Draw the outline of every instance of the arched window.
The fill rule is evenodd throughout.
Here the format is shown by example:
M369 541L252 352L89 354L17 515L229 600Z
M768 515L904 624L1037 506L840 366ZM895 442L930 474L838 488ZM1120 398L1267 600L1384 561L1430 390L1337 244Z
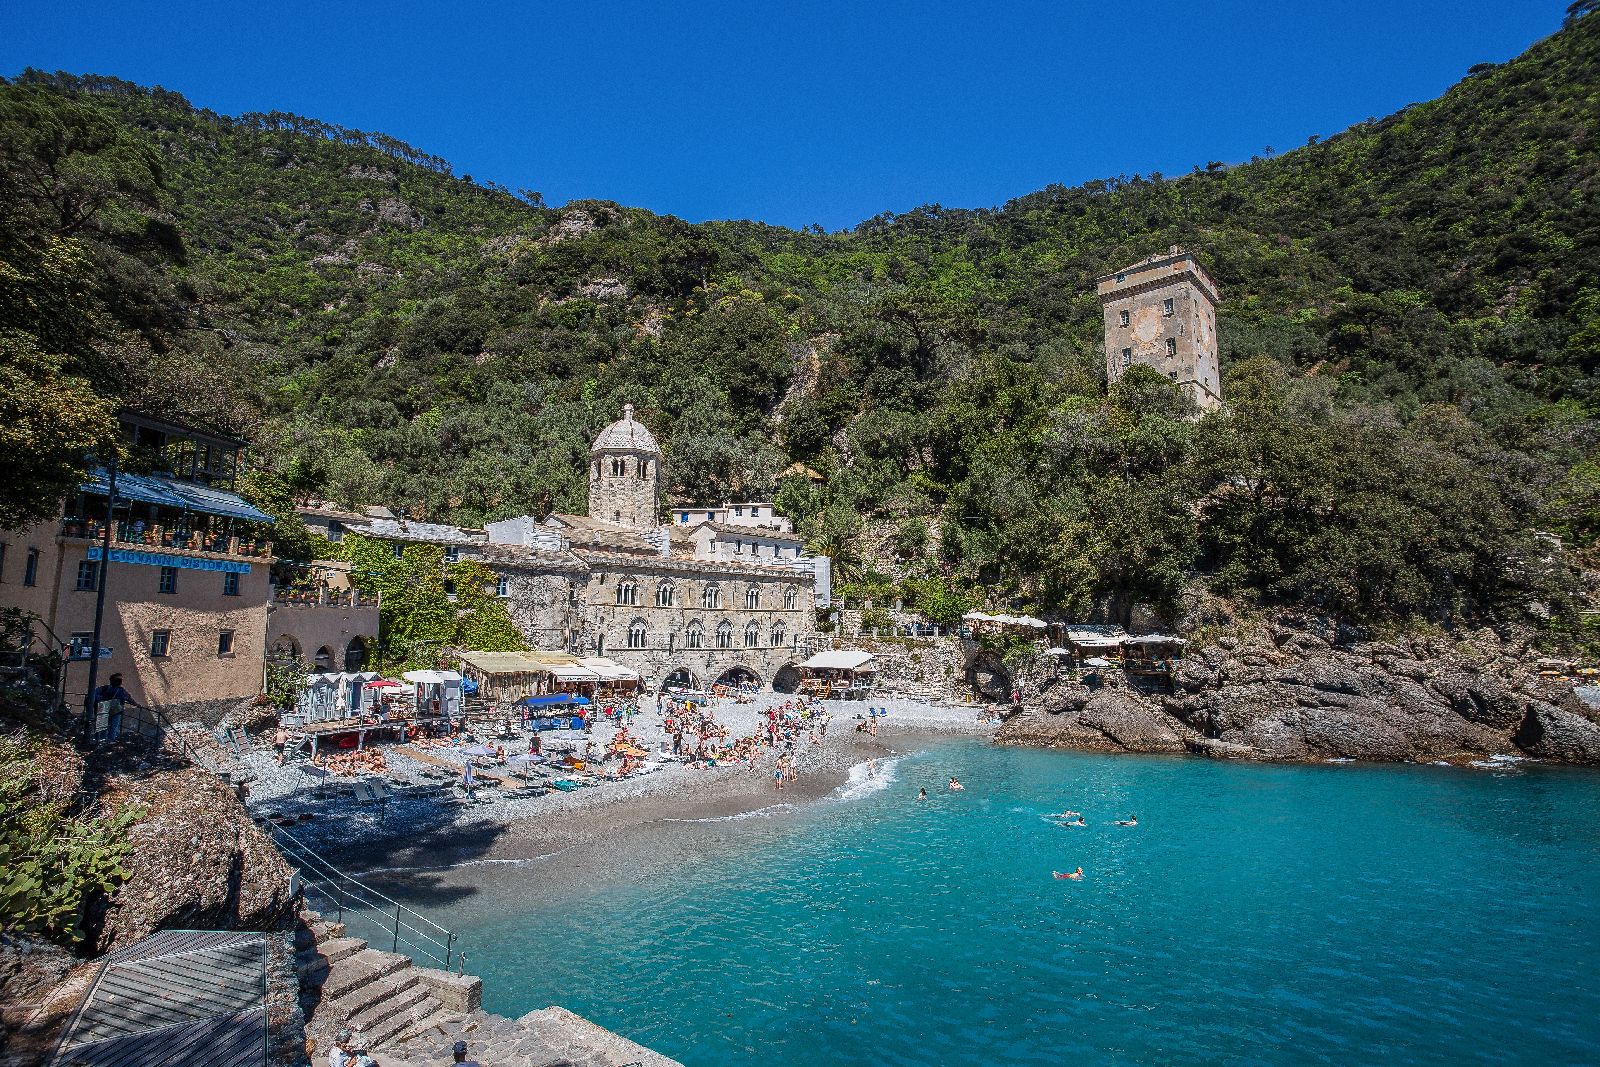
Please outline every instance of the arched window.
M594 460L591 465L592 471L592 478L599 479L601 475L601 466L599 460Z
M672 583L668 581L662 581L657 587L656 606L666 608L674 607L675 602L675 589Z
M728 622L724 621L718 626L716 634L716 647L721 648L731 648L732 627Z
M720 608L721 603L720 590L718 586L714 584L709 584L703 589L702 599L703 607L710 610L715 610Z
M745 629L744 636L744 645L751 648L760 646L760 634L759 627L752 621Z
M784 599L784 606L786 610L794 610L798 604L798 592L794 587L790 587L785 590Z
M639 649L646 647L647 639L647 626L643 620L635 620L630 626L628 633L628 648Z
M649 465L649 461L640 459L637 464L637 471L639 480L643 481L648 480Z
M686 647L692 649L699 649L703 647L703 628L697 620L689 626L686 632Z
M619 477L625 475L625 460L621 457L612 457L611 462L611 475Z
M617 605L631 606L638 605L638 590L637 583L629 579L618 582L616 594L616 601Z
M760 606L760 592L759 587L753 585L747 588L745 599L745 608L748 610L757 610Z
M318 670L325 672L332 670L333 662L333 654L330 648L324 645L318 649L314 657L314 663Z
M781 626L776 628L772 631L771 644L773 648L781 647L784 642L785 634L784 630Z

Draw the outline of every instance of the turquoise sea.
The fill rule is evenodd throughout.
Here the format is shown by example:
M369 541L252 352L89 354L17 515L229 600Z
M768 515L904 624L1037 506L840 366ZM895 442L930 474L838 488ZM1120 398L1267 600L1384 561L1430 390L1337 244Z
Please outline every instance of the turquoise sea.
M695 1067L699 1065L1177 1063L1600 1063L1600 774L1523 763L1509 770L1364 765L1284 766L1003 749L963 740L906 758L843 797L772 815L666 827L632 854L624 872L552 893L547 884L568 857L472 869L473 891L434 909L465 935L490 1010L511 1016L556 1002ZM1066 807L1084 812L1088 828L1061 828L1041 817ZM1082 865L1081 883L1051 877ZM968 786L962 794L943 788L952 773ZM1136 829L1110 825L1137 813Z

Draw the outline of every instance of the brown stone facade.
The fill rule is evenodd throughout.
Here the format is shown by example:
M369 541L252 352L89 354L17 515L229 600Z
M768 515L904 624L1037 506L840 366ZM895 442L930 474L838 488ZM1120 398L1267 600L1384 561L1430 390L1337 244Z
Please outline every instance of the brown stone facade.
M376 599L367 599L339 591L324 591L305 599L277 598L269 606L267 648L274 658L301 662L320 671L366 670L379 633L379 607Z
M253 696L261 691L266 643L270 560L230 540L213 550L127 543L113 539L111 565L100 567L95 578L107 583L101 643L112 655L99 661L98 678L102 684L112 673L122 673L125 686L137 701L179 714ZM77 639L87 648L93 628L97 594L91 582L79 589L80 566L101 554L101 542L82 536L63 536L60 521L0 533L6 553L0 568L0 606L21 608L37 616L62 643ZM90 664L82 660L66 666L65 695L70 707L83 705ZM29 552L38 553L31 586L25 582Z
M1098 280L1097 289L1103 308L1107 380L1114 383L1133 364L1148 366L1185 388L1204 412L1222 405L1216 326L1217 287L1191 254L1173 247L1166 255L1153 257Z

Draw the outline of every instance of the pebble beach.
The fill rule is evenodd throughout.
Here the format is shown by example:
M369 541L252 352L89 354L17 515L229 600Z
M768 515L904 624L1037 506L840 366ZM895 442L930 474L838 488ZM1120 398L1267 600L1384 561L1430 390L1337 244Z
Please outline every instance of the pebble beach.
M478 780L470 798L460 784L469 742L424 748L425 761L406 754L407 746L381 745L383 773L323 777L302 758L279 767L269 744L246 750L239 761L247 778L251 814L273 820L347 870L375 874L444 869L463 863L526 860L550 855L617 832L657 822L718 819L820 799L850 786L852 767L864 776L869 762L907 753L942 735L990 736L994 728L973 705L937 704L888 697L869 701L812 702L830 715L830 726L817 744L803 731L794 748L794 776L780 792L774 785L775 751L763 745L753 767L742 763L703 767L651 756L635 774L567 791L499 788L487 777L522 773L521 766L472 758ZM793 701L788 695L764 693L740 702L730 697L715 702L708 710L733 740L763 731L768 711ZM670 738L664 724L667 716L648 699L628 724L629 735L654 755ZM543 738L547 750L569 741L581 752L587 741L603 752L620 727L604 719L585 732L549 731ZM478 736L478 741L512 755L529 751L526 733L511 738ZM376 782L389 794L383 802L357 801L352 786ZM857 730L871 708L878 709L877 737ZM527 776L535 784L549 780L536 772Z

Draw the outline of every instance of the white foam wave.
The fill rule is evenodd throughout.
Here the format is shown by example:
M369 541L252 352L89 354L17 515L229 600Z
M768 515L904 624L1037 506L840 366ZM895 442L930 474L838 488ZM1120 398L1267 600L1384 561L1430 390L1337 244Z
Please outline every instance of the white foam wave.
M857 800L885 789L896 780L896 767L901 757L896 757L875 761L867 761L854 765L849 769L846 782L834 792L833 797L839 800Z
M450 864L417 866L395 866L371 868L355 873L356 878L377 874L440 871L476 866L506 865L515 866L531 864L563 854L577 846L570 846L557 851L524 858L488 858L468 860Z
M762 808L721 816L692 819L684 819L670 818L661 821L669 822L692 823L717 823L743 820L753 818L765 817L786 812L793 810L794 805L786 803L782 803Z

